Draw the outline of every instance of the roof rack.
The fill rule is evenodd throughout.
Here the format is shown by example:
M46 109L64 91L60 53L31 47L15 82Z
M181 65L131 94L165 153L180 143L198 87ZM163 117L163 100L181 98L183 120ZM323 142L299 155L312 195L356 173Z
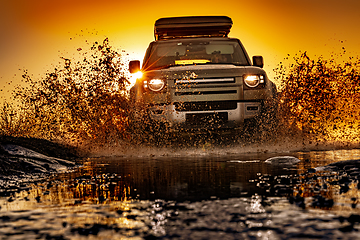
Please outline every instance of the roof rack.
M158 19L155 23L154 30L154 34L155 40L170 39L174 38L193 37L197 37L201 36L208 37L227 37L229 33L233 23L230 17L224 16L192 16L190 17L182 17L162 18Z

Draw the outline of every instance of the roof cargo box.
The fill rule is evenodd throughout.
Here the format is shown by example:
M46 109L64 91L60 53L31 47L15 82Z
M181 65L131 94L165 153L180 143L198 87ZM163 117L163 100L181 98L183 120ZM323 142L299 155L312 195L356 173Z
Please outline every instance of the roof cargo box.
M227 37L229 33L232 26L232 22L231 18L224 16L194 16L190 17L184 17L162 18L158 19L155 23L154 32L155 40L167 39L171 38L194 37L206 36L209 37Z

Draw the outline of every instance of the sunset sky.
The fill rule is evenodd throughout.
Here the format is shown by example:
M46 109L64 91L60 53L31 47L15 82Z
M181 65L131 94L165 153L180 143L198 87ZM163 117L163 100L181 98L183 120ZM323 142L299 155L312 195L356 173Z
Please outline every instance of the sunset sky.
M89 42L100 41L108 37L112 46L116 49L121 49L130 54L130 58L142 60L144 53L149 42L153 40L153 24L159 18L164 17L202 15L225 15L231 17L234 23L229 36L239 38L245 46L250 56L257 55L264 55L265 67L270 77L274 77L273 70L288 54L292 56L300 51L307 51L311 54L328 56L330 52L340 52L342 47L345 47L349 55L356 57L360 52L360 33L359 29L360 19L360 0L354 0L221 0L196 1L190 0L175 1L161 0L156 1L140 0L136 1L110 0L97 1L87 0L0 0L0 100L4 98L19 80L22 72L18 69L26 69L36 78L43 76L47 70L52 70L60 61L60 56L71 57L77 54L76 48L86 48L85 40Z

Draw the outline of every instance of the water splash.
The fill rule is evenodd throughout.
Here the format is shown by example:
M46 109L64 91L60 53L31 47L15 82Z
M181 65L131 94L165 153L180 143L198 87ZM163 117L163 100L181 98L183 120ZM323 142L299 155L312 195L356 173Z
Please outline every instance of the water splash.
M346 61L338 64L336 60L342 58L345 52L336 56L335 54L329 59L325 59L322 55L316 59L310 58L308 52L303 52L293 58L291 65L286 69L282 64L276 69L277 73L277 78L281 81L279 97L281 123L286 128L300 132L305 137L311 141L322 142L331 142L336 141L346 143L359 143L360 123L359 115L360 111L358 107L360 102L360 59L351 57Z
M130 105L128 94L130 84L125 53L116 51L110 46L109 40L105 39L102 43L95 42L89 49L78 48L78 60L62 57L63 64L46 73L44 77L39 80L34 80L26 70L22 76L24 83L15 90L13 95L18 105L5 103L0 111L0 135L21 136L42 138L76 144L87 143L89 148L100 150L104 145L110 148L126 150L129 145L139 144L130 140L138 139L135 135L134 127L129 123ZM351 57L342 63L337 63L338 55L333 55L329 60L321 56L316 59L310 58L308 52L303 52L291 59L291 63L286 67L281 63L275 71L278 84L279 96L279 125L271 137L260 130L255 134L251 128L237 139L231 139L230 144L236 144L247 152L286 148L288 150L297 150L327 145L353 146L360 143L360 107L360 59ZM195 148L194 152L213 152L217 143L214 139L216 135L207 134L200 138L194 137L197 141L180 140L181 144L191 142ZM148 134L144 132L137 132L141 139ZM165 147L175 142L165 142Z
M87 52L78 49L80 56L78 61L62 57L64 64L49 72L41 80L34 80L25 70L22 76L23 84L14 91L14 99L20 104L12 108L7 102L2 113L3 118L2 125L2 134L9 135L33 137L78 141L94 141L103 142L111 139L126 138L127 134L126 130L127 126L128 104L127 88L129 83L123 54L113 50L107 38L101 43L95 42ZM13 112L16 107L16 116Z

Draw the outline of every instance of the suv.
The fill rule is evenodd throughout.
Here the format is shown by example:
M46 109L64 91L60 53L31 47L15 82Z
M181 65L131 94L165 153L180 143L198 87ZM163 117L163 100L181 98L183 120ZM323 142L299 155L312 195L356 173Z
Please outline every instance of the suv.
M273 120L276 114L276 85L269 80L263 68L263 57L254 55L252 63L241 42L237 39L228 37L232 24L231 18L223 16L198 16L191 17L160 18L156 21L154 31L155 41L151 42L146 52L143 63L140 70L140 60L130 61L129 66L130 73L143 72L142 77L137 79L136 84L130 89L130 98L133 104L133 110L132 120L136 122L137 127L141 126L156 132L161 127L173 131L195 131L204 130L209 131L242 129L246 122L255 122L262 125L258 120Z

